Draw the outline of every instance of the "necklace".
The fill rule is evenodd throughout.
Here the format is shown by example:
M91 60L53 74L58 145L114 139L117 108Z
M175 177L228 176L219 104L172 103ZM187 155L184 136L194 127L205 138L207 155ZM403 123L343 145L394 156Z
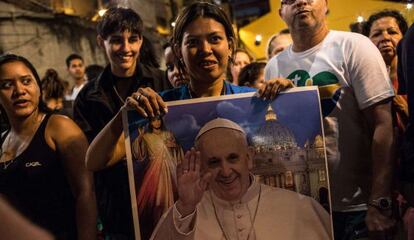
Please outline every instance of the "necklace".
M8 167L14 162L15 158L12 158L14 159L4 162L3 163L3 170L7 170Z
M122 104L125 104L125 102L122 98L117 90L116 86L115 85L114 83L112 86L115 93L118 98Z
M259 185L259 193L257 198L257 202L255 210L253 217L253 219L251 219L251 215L250 215L251 225L248 234L247 240L250 239L250 235L253 229L254 229L254 225L258 210L259 204L261 198L261 194L262 190L260 183ZM209 192L212 204L214 211L215 217L222 232L224 236L225 240L230 240L230 238L227 234L218 216L216 206L215 206L211 191L211 189ZM250 214L250 209L249 208L249 212ZM238 240L238 235L237 238Z
M17 158L26 148L31 141L31 137L20 142L22 142L17 148L13 156L13 151L9 152L7 151L1 152L2 154L4 153L8 155L12 156L11 160L4 161L3 164L3 170L7 170L8 168ZM11 147L10 146L11 139L11 135L9 135L7 140L7 148ZM18 138L14 138L12 139L16 139Z
M136 86L133 84L137 81L139 82L137 75L135 74L129 77L116 77L112 72L112 76L110 81L115 94L118 99L122 104L123 106L125 103L124 97L123 99L117 88L117 82L121 81L124 83L124 87L127 89L133 89L137 90L138 88L133 87ZM128 92L126 97L130 94Z
M32 124L36 125L34 127L35 130L33 134L28 137L27 137L20 141L20 143L16 149L13 156L12 156L11 160L9 160L2 162L3 164L3 170L7 170L10 165L16 160L16 156L18 156L24 152L29 144L36 133L38 128L45 117L47 115L45 114L41 117L40 121L37 121ZM5 144L1 144L0 149L0 157L3 157L3 154L12 155L13 151L3 151L3 145L6 149L10 148L11 138L12 138L11 131L9 128L4 142ZM14 140L19 139L18 137L16 138L15 136ZM6 143L6 139L7 137L7 145Z

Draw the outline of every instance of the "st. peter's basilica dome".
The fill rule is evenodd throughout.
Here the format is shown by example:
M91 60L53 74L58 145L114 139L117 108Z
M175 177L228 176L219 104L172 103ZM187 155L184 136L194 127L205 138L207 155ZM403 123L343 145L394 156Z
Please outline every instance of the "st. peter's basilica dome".
M258 152L269 152L281 149L294 149L298 148L295 138L293 134L289 128L283 125L278 122L277 116L270 105L269 106L265 118L266 121L264 125L260 127L252 139L253 145Z

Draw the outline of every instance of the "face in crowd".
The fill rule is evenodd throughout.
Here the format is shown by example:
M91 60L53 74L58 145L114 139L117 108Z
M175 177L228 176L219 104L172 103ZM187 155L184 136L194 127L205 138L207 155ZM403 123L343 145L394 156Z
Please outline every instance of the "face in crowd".
M197 142L199 152L200 150L202 166L201 164L202 171L208 171L212 173L212 179L209 186L216 196L227 201L235 201L240 200L242 196L246 193L250 185L250 176L249 172L252 167L252 149L248 147L246 137L244 133L232 129L224 128L215 128L201 135Z
M246 52L242 51L236 51L233 64L231 64L231 68L230 66L233 82L233 83L238 84L239 81L238 80L241 69L248 64L252 63L251 62L251 59L249 55Z
M212 82L224 77L224 73L227 67L229 55L231 54L228 40L226 36L224 27L218 22L211 18L199 17L188 25L185 29L181 47L181 51L184 63L193 79L197 79L200 80L205 79L205 81Z
M328 10L327 5L327 0L281 0L281 8L279 9L279 13L282 19L284 20L291 30L310 29L315 30L326 24L325 23L326 14Z
M143 24L142 20L137 13L135 13L132 9L124 8L110 8L105 13L102 19L98 24L97 28L98 34L97 40L99 46L103 47L105 50L111 66L111 70L113 74L119 77L131 77L135 72L137 61L139 58L139 54L143 41L142 33L143 29Z
M78 58L76 58L71 60L68 67L68 71L70 75L73 79L78 80L84 79L85 75L85 68L83 60Z
M39 80L36 72L35 74L26 63L18 60L15 60L0 64L0 103L9 118L26 118L38 110L41 97L41 92L39 84L40 78Z
M269 59L281 52L285 49L291 44L292 44L292 38L289 32L285 34L280 34L273 38L273 40L269 43L270 47L269 45L270 50L268 54L269 54L268 59Z
M139 34L135 33L134 33L127 30L123 31L119 31L112 33L105 39L100 39L100 45L104 47L107 55L109 59L111 66L112 73L120 77L128 77L133 75L135 71L136 63L139 56L140 49L142 44L142 38Z
M258 89L260 89L263 85L265 82L264 73L264 69L263 69L261 70L260 71L260 72L258 76L254 81L254 83L252 87Z
M231 24L225 13L218 7L212 4L206 3L201 3L185 9L177 19L173 34L172 42L175 54L179 60L178 68L185 69L189 76L190 82L208 86L215 82L224 80L228 62L232 56L234 48L234 43L235 35Z
M154 117L156 118L152 118L150 121L150 123L151 129L155 129L160 130L162 127L162 122L160 118L158 117Z
M180 73L179 70L175 64L175 59L174 54L172 48L169 46L165 48L164 53L166 64L167 70L167 77L173 87L175 88L179 87L188 82L188 80L185 75L184 73Z
M397 46L399 42L402 38L403 34L395 18L388 16L389 17L384 17L377 20L373 22L369 33L369 37L376 46L380 51L383 58L387 65L390 65L393 59L395 59L397 55Z
M264 75L264 69L266 65L266 63L260 62L254 62L245 66L241 71L239 77L239 85L242 86L246 86L256 88L258 89L262 87L262 86L265 82Z

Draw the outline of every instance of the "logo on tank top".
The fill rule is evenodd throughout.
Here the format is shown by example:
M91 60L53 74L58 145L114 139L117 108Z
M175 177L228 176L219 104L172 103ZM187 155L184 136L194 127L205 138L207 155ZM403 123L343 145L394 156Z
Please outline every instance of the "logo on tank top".
M40 162L36 161L34 162L27 162L25 165L26 168L35 167L43 166L42 165Z
M312 77L310 75L307 71L303 70L296 70L290 74L287 78L291 80L296 86L318 86L320 94L322 110L323 117L328 116L336 106L341 94L341 86L337 77L333 74L329 72L325 71L319 73Z

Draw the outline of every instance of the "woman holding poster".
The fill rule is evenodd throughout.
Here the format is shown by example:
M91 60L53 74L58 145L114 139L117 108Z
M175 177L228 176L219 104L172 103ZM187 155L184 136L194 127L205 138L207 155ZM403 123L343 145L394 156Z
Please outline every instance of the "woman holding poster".
M147 87L140 88L126 99L124 107L117 114L102 130L96 137L91 144L86 157L87 165L104 168L125 159L125 139L122 129L122 110L126 108L133 108L144 118L153 118L169 111L164 101L198 98L225 95L257 91L253 88L235 86L226 81L226 72L229 62L233 61L236 43L236 37L231 23L225 12L216 5L204 2L195 2L180 13L177 19L172 38L172 44L179 71L187 73L189 77L189 84L173 89L165 91L159 94ZM266 82L258 91L261 98L266 99L273 99L280 91L293 86L291 81L283 79L273 79Z

